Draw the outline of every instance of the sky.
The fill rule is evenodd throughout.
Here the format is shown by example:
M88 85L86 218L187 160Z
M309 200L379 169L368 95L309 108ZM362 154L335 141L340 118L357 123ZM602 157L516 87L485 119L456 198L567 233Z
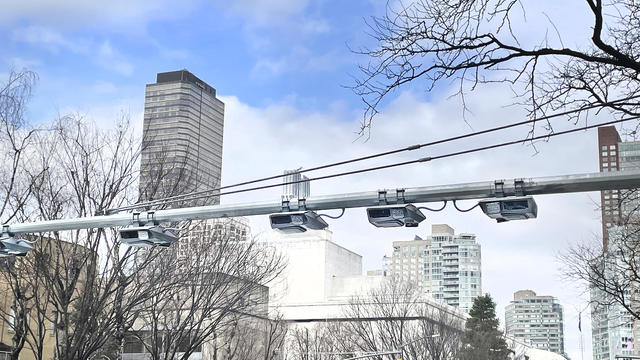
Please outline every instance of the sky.
M375 44L367 34L366 19L384 14L386 2L373 0L242 0L231 2L215 0L187 0L177 3L159 0L93 2L70 0L60 2L0 0L0 44L0 79L11 69L27 68L38 73L39 79L27 114L32 124L43 123L65 113L78 113L108 129L125 113L141 129L145 84L154 83L156 73L186 68L214 87L226 107L222 185L280 173L285 169L308 167L444 138L524 119L523 109L513 105L512 91L500 84L482 87L467 98L472 113L463 121L460 100L452 96L455 85L445 82L429 92L420 80L391 93L383 104L367 142L357 136L364 104L349 88L367 58L351 51ZM391 253L391 242L429 234L431 224L448 223L458 232L475 233L482 246L483 291L495 297L500 318L516 290L531 289L542 295L555 295L565 308L565 348L572 359L581 359L577 326L578 312L586 308L585 285L562 279L558 256L574 243L598 241L601 235L597 193L537 196L538 219L497 224L478 211L463 214L449 208L437 213L430 213L418 229L376 229L368 223L363 209L347 210L343 218L329 222L335 242L362 255L364 270L380 268L382 255ZM352 192L594 172L598 170L597 136L593 130L538 143L535 149L527 144L399 168L311 183L311 196ZM528 11L513 24L524 44L539 42L544 35L558 42L548 31L551 20L566 43L578 46L588 39L589 12L583 1L525 1ZM340 168L346 170L390 163L525 137L529 129L522 128ZM224 197L222 204L280 199L278 190ZM583 314L584 357L592 357L588 311ZM251 218L254 234L268 234L267 217ZM574 127L560 120L555 126L557 130ZM470 201L459 206L472 206Z

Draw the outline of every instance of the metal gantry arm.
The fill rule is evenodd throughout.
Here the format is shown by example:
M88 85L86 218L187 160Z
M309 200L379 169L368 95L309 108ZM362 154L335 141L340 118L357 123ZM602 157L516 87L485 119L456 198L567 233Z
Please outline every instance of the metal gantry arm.
M457 200L469 200L513 196L570 193L621 189L640 188L640 171L621 171L619 172L593 173L548 177L503 180L399 189L339 194L312 197L289 202L274 201L224 205L203 206L139 212L132 212L109 215L11 224L4 225L3 232L11 235L94 228L127 226L147 217L148 213L153 213L153 220L158 223L178 221L245 216L264 215L297 210L311 211L335 209L355 208L393 204L424 203Z

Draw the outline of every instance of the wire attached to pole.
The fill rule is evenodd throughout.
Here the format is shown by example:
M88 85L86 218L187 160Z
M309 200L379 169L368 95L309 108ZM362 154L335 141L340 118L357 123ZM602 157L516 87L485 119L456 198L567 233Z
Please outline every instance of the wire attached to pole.
M107 214L149 206L164 204L168 202L185 201L191 197L240 186L277 179L287 176L309 172L352 163L371 159L407 151L417 150L421 148L445 143L472 137L523 125L534 123L538 121L547 120L558 117L603 106L610 105L640 97L640 95L636 95L625 98L617 99L602 104L586 106L576 110L570 110L553 114L496 127L475 132L434 141L410 146L380 153L337 162L301 170L286 174L280 174L256 179L229 185L178 195L142 202L135 204L111 209L107 209L103 212ZM210 194L213 198L222 194Z
M224 192L216 194L183 198L165 201L159 204L168 204L183 201L191 201L214 196L218 197L220 196L247 192L279 187L286 185L315 181L339 177L380 170L424 162L442 159L462 155L503 147L526 142L544 139L590 129L602 126L611 125L632 120L640 119L640 116L629 117L572 129L539 136L531 137L469 149L430 157L424 157L417 159L362 169L320 176L312 178L301 180L259 186ZM131 206L112 210L117 211L133 209L143 206L150 206L154 204L137 204Z
M444 210L446 208L447 204L447 200L444 200L443 206L441 208L437 209L433 209L425 206L419 207L416 209L422 209L434 212L438 212Z
M334 216L326 214L318 214L318 216L323 217L331 218L332 219L338 219L342 217L345 213L345 208L342 208L341 211L340 215Z
M479 203L478 203L470 208L466 209L460 209L457 205L456 200L453 200L453 204L456 210L458 210L460 212L468 212L474 209L479 206Z

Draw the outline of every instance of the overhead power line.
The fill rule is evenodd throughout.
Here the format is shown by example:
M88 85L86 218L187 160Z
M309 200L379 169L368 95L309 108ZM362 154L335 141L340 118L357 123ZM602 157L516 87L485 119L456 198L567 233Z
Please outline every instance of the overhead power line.
M523 121L500 126L466 134L396 149L388 151L342 161L327 164L307 169L302 169L291 173L275 175L209 189L147 201L112 209L107 209L105 213L112 213L149 206L165 204L169 202L187 201L186 200L196 196L222 190L266 181L281 178L286 176L310 172L366 160L377 158L402 152L416 150L421 148L463 139L516 127L554 118L569 115L574 113L608 105L612 105L637 98L640 98L640 94L628 97L612 100L603 104L586 106L579 109L570 110ZM219 196L222 194L212 194L205 197Z
M343 172L320 176L302 180L271 184L229 191L210 195L196 196L165 201L161 204L169 204L182 201L190 201L197 200L214 196L220 196L240 193L267 189L309 181L309 182L339 177L374 171L397 167L447 158L456 156L478 152L527 142L552 138L553 137L596 128L602 126L612 125L632 120L640 119L640 116L635 116L620 119L567 130L549 134L532 137L528 137L516 140L505 142L439 155L383 165L361 169Z

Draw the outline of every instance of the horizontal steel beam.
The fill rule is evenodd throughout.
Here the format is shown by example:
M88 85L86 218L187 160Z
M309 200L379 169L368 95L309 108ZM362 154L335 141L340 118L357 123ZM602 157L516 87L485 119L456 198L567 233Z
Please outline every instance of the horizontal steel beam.
M640 188L640 171L622 171L533 178L521 178L450 185L446 185L340 194L312 197L305 199L295 199L288 203L276 201L223 205L202 206L161 210L139 213L138 218L143 222L151 218L160 223L165 222L271 214L286 211L342 209L401 203L423 203L443 201L480 199L506 196L552 194ZM64 219L5 225L3 231L14 234L108 227L125 226L134 223L134 214L130 212L110 215L70 219Z

